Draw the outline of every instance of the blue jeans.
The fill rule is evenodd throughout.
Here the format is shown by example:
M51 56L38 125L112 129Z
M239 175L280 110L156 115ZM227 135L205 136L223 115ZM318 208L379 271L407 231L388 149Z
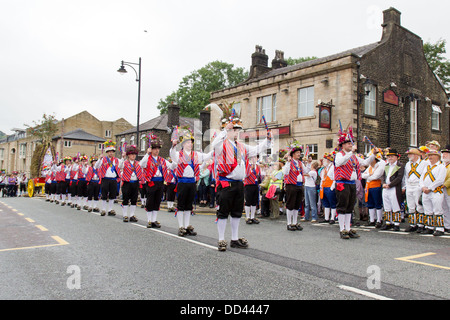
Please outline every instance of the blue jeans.
M318 219L317 210L317 194L316 187L306 187L305 185L305 219L308 220L316 220Z

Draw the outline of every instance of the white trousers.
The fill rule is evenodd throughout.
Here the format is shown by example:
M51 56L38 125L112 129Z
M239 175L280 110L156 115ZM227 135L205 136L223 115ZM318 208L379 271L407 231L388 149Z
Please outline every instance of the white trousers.
M407 186L406 189L406 199L409 213L415 213L416 211L420 213L424 213L424 211L423 206L419 204L419 200L422 193L421 187L417 186Z
M427 194L423 193L422 200L423 205L425 214L428 215L441 215L443 214L443 210L444 194L431 192Z
M446 229L450 229L450 195L447 194L447 188L445 188L443 189L444 193L443 210L444 220L444 225Z
M396 191L396 187L387 189L383 188L382 197L383 197L383 201L384 211L389 212L400 212L400 207L397 198Z

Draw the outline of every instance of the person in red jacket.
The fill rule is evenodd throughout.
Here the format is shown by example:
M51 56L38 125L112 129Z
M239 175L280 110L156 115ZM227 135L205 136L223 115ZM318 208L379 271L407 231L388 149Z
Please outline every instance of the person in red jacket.
M86 178L88 185L88 212L99 212L98 205L99 196L100 192L100 184L101 180L98 173L98 169L94 169L95 164L98 160L97 156L93 156L89 159L91 164L88 168L88 172Z
M123 221L128 223L128 218L130 215L130 222L138 222L137 218L135 217L135 213L137 201L139 190L139 182L145 180L142 169L138 161L136 161L136 157L139 152L136 146L131 145L126 147L126 151L123 152L122 157L126 160L121 161L119 168L122 169L122 192L123 198L122 207Z
M112 141L108 141L104 143L107 156L104 158L103 153L100 159L95 164L94 169L97 169L101 180L101 196L102 202L101 207L101 216L105 216L106 212L110 215L114 216L115 212L113 209L114 200L115 200L117 196L118 184L120 180L119 160L114 156L116 150L115 145L116 143ZM106 203L108 199L109 201L108 209L106 211Z

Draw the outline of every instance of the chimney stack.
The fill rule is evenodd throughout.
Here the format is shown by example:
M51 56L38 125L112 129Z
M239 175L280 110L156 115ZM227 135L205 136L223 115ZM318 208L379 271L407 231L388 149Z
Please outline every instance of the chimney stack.
M265 52L265 50L261 47L263 46L256 45L255 50L255 51L252 55L252 64L250 68L250 74L249 79L254 78L256 78L265 73L271 70L271 69L268 65L268 57Z
M276 50L275 53L275 57L272 61L272 69L277 69L285 67L288 65L284 58L284 52L279 50Z
M172 129L175 126L179 126L180 123L179 118L180 107L177 105L173 103L169 105L167 109L168 111L167 126Z
M381 41L383 42L387 40L395 27L397 26L401 26L401 12L396 9L392 7L388 9L383 11L383 22L382 26L383 28L383 32Z

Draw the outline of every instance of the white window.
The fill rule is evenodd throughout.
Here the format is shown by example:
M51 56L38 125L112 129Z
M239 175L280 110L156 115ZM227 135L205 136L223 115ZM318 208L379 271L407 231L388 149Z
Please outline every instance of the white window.
M435 105L432 105L432 111L431 124L432 130L440 130L440 115L442 112L439 106Z
M418 127L417 126L417 100L413 100L410 104L410 146L414 146L417 147L417 143L418 139L417 134Z
M99 144L98 145L98 150L102 150L103 146L103 144L101 143Z
M19 158L26 158L26 144L20 144L19 147Z
M72 141L64 140L64 147L68 147L68 148L72 147Z
M6 149L2 148L0 150L0 160L3 160L4 158L4 150Z
M298 90L298 117L305 117L314 116L314 87L312 86L313 87L302 88Z
M375 86L371 84L367 86L368 91L369 89L369 94L365 95L364 108L364 113L367 115L372 116L376 116L376 98L377 90Z
M307 144L309 145L305 145L304 154L305 156L308 151L309 153L309 155L312 156L313 161L318 159L318 145L316 144Z
M240 103L235 103L234 102L233 107L235 110L236 114L240 114L242 117L241 112L241 103L239 102Z
M110 136L111 138L111 130L105 130L105 137L109 138Z
M263 114L267 122L271 122L276 121L276 94L271 95L258 98L257 99L257 116L258 122L262 122L261 121Z
M141 135L140 150L141 151L143 152L146 151L146 135Z

